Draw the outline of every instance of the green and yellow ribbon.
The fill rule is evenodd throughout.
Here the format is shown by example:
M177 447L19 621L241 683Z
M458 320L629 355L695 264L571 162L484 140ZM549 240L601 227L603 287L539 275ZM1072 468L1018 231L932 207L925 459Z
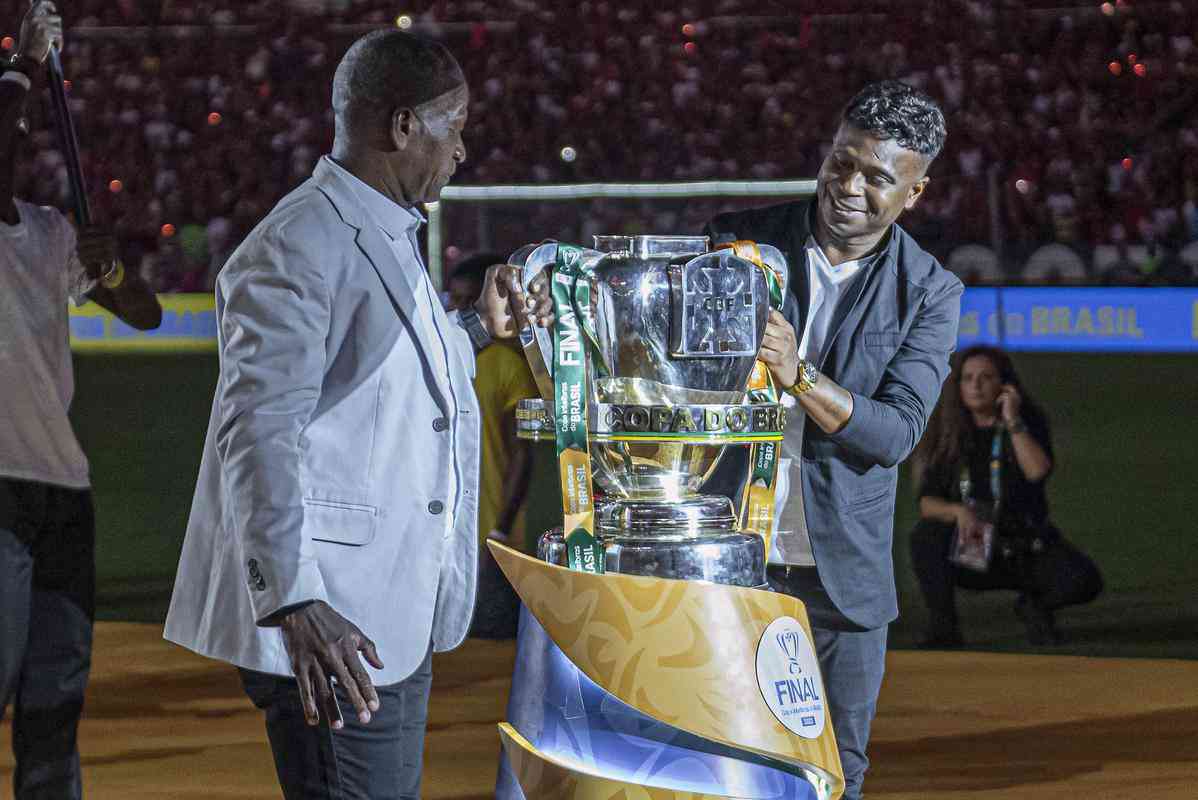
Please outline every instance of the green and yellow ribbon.
M553 335L553 370L556 428L556 444L563 501L563 526L570 569L593 573L604 573L604 549L595 535L594 503L588 435L587 408L589 398L587 368L593 342L591 319L591 290L588 272L584 266L584 249L559 243L551 286L556 322Z
M777 482L779 442L774 441L753 443L750 454L750 472L742 497L742 530L755 532L763 537L767 559L770 552ZM759 247L753 241L739 240L731 243L721 245L716 249L731 248L734 254L755 264L762 270L767 282L771 308L781 310L784 301L781 278L761 257ZM747 387L748 398L752 402L778 402L778 393L768 367L759 359L754 365Z

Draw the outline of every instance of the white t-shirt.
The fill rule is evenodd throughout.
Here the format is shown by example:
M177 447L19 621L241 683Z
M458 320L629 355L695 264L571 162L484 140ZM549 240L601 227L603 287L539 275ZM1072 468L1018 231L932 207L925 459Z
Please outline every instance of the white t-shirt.
M21 220L15 227L0 223L0 476L75 488L89 487L89 465L67 417L74 389L69 337L68 298L81 299L86 276L76 254L76 230L56 209L35 206L18 200L16 206Z
M775 499L775 529L768 561L772 563L814 567L815 561L806 522L801 483L802 454L806 415L802 407L792 395L784 394L782 399L787 408L789 422L784 434ZM809 306L804 330L799 341L799 357L816 365L821 364L830 336L834 333L830 329L835 310L849 281L860 269L865 260L847 261L833 267L813 237L809 237L805 246L809 292Z

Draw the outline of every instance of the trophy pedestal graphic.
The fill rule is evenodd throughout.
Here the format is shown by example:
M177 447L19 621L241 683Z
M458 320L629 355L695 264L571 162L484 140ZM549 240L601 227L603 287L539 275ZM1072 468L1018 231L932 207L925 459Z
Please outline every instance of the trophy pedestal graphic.
M526 330L521 339L543 396L520 402L516 422L521 439L556 441L562 477L565 527L543 535L535 559L490 542L493 554L522 600L517 658L507 716L500 728L503 754L496 792L500 799L648 797L829 800L843 793L842 773L806 614L801 601L766 590L765 569L777 456L786 417L756 356L771 303L777 305L785 291L785 263L775 249L743 243L711 252L705 237L597 237L594 251L550 243L522 248L508 262L522 268L525 285L545 270L553 277L559 331ZM727 447L751 447L748 485L738 506L728 497L700 493Z

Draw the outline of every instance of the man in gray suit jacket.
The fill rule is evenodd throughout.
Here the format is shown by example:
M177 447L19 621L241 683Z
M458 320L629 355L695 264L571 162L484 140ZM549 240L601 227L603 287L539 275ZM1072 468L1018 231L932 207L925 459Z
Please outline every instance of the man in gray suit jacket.
M475 353L495 337L510 337L532 317L545 326L552 321L545 280L525 299L512 269L493 266L475 308L445 314L418 254L419 203L435 200L465 154L462 138L469 94L459 65L443 46L393 29L368 34L351 47L337 69L333 89L336 135L332 154L319 161L312 178L281 201L230 258L216 287L220 371L198 483L165 632L167 639L239 667L247 694L263 712L285 798L417 798L419 790L432 652L455 648L467 634L475 596L479 413L471 382Z
M942 113L928 96L894 80L868 86L850 101L818 177L817 195L811 200L718 216L707 227L715 242L744 238L777 246L790 263L790 290L781 313L772 312L760 354L793 406L781 451L777 501L779 513L767 571L772 588L803 599L810 616L847 784L845 799L858 800L868 762L865 750L883 674L887 624L898 615L891 553L897 468L919 441L940 393L956 341L962 285L894 223L904 210L914 207L928 184L927 169L947 138Z

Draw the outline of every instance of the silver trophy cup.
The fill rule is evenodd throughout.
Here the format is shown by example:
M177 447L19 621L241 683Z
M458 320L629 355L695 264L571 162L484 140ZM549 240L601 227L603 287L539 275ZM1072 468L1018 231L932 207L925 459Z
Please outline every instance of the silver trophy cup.
M765 553L761 535L740 531L733 498L701 493L727 448L779 440L786 421L782 407L750 396L747 389L769 313L770 299L765 267L785 277L786 263L775 247L759 246L761 266L726 249L710 250L707 237L651 236L599 236L583 257L591 291L595 349L588 363L587 415L593 479L602 496L596 503L596 534L602 543L607 571L753 587L765 585ZM524 330L522 341L543 397L522 401L517 411L518 434L524 439L554 439L552 337L540 328ZM556 263L557 243L522 247L508 262L521 269L525 285ZM540 539L539 556L565 566L567 549L561 531L551 531Z

